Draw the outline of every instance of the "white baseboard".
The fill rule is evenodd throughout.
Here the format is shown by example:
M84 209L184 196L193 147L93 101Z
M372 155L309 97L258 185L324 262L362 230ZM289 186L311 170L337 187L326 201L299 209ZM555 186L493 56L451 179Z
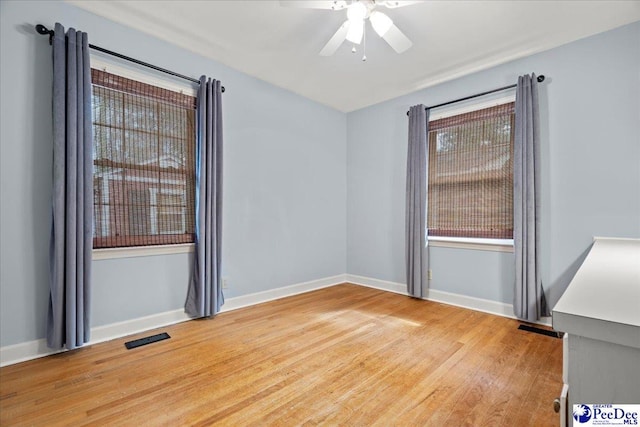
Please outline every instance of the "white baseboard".
M221 309L221 312L225 312L286 297L308 292L332 286L346 282L346 275L343 274L320 279L301 283L269 290L250 294L226 299L225 303Z
M182 309L179 309L130 320L92 328L91 333L91 341L86 345L91 345L156 328L182 322L191 319ZM12 345L6 346L0 348L0 367L34 359L67 351L66 349L57 350L53 350L47 347L45 338Z
M91 345L134 334L186 321L192 319L183 309L179 309L93 328L91 334L92 340L86 345ZM265 291L237 297L228 298L220 311L225 312L285 297L320 289L346 282L346 275L338 275L321 279L301 283ZM68 350L53 350L47 347L45 338L12 345L0 347L0 367L59 353Z
M495 301L442 291L434 289L428 289L427 295L424 299L456 306L510 318L516 319L513 313L513 305ZM405 295L408 295L406 287L406 284L381 280L362 276L347 274L346 277L347 282L378 289ZM546 317L535 323L551 326L551 317Z
M391 292L400 294L404 295L408 295L407 290L406 284L381 280L368 277L350 274L346 274L346 281L350 283L368 287Z
M340 284L346 282L400 294L407 295L405 284L349 274L343 274L241 296L228 298L220 311L227 312L241 308ZM182 309L178 309L130 320L92 328L92 338L88 345L96 344L129 335L186 321L192 319ZM512 305L494 301L430 289L425 299L510 318L515 318ZM6 346L0 348L0 367L38 358L62 352L67 350L52 350L47 347L45 338L32 341ZM538 323L551 326L550 318L544 318Z

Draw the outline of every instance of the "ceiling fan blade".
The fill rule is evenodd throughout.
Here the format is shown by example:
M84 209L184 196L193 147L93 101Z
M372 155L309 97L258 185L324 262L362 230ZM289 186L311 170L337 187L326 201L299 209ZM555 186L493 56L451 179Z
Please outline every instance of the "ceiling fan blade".
M370 14L369 20L375 32L381 37L383 37L389 29L394 22L385 14L381 12L373 10Z
M346 38L347 33L349 28L349 22L348 20L343 23L319 53L320 56L329 56L333 55L338 48L339 48Z
M385 34L381 37L398 53L402 53L412 46L412 42L400 31L396 25L392 24Z
M293 0L289 1L281 0L279 5L283 7L300 8L320 9L337 10L341 10L347 8L347 2L343 0L339 1L329 0Z
M417 0L405 0L407 1L399 0L398 1L392 0L388 0L382 2L384 6L391 9L401 7L408 6L414 4L422 3L425 1Z

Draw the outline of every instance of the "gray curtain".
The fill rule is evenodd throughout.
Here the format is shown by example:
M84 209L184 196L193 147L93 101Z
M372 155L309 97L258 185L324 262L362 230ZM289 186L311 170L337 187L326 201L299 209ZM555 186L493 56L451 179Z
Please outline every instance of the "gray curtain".
M81 346L90 340L90 297L93 205L91 91L88 38L86 33L70 29L65 37L64 27L56 22L53 40L53 163L52 232L50 242L50 294L47 325L47 343L49 347L58 349L64 346L69 349Z
M193 271L189 285L185 309L188 314L195 317L205 317L212 316L219 312L224 300L221 284L222 180L222 158L223 138L222 127L221 82L201 76L197 107L196 187L196 239Z
M519 77L516 94L515 118L514 159L514 245L516 274L513 306L516 317L528 321L535 321L549 313L539 271L540 209L540 141L537 80L535 74Z
M427 287L428 277L427 273L429 266L427 232L427 184L428 162L428 118L429 112L425 110L425 105L417 105L410 108L409 117L407 166L406 193L406 268L407 290L409 295L418 298L424 297L424 292Z

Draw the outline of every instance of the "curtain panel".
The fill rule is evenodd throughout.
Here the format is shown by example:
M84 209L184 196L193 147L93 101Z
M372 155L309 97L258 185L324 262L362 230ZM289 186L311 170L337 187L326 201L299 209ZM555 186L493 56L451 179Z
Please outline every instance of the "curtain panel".
M47 322L47 345L54 349L79 347L90 340L90 307L92 240L93 175L92 152L91 88L88 37L86 33L70 29L66 35L62 24L56 23L53 40L53 176L52 201L52 231L50 241L50 295Z
M538 320L541 316L550 316L539 271L540 231L540 144L538 93L536 74L519 76L516 92L515 116L514 159L514 242L515 266L514 313L517 318L532 322Z
M418 298L423 298L428 284L428 270L429 266L427 232L427 194L428 152L427 140L428 130L428 118L429 112L425 110L425 106L421 104L410 107L409 118L406 190L406 210L405 214L406 236L406 270L407 290L409 295Z
M185 309L186 313L195 317L208 317L217 314L224 302L221 284L221 248L222 226L222 160L223 138L222 127L221 82L201 76L197 102L196 177L196 204L195 249L193 271L189 284Z

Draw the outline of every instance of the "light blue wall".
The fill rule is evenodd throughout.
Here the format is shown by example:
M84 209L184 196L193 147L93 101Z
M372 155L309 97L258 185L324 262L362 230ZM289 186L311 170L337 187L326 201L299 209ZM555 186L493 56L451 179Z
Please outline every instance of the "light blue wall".
M589 247L593 235L640 237L640 23L631 25L388 101L346 115L245 75L220 64L60 2L0 2L0 138L0 347L44 337L48 289L48 248L51 163L50 66L51 50L45 38L34 33L34 23L52 24L57 21L89 31L91 42L191 76L206 74L221 80L228 90L223 96L225 135L223 273L229 280L228 296L237 296L347 272L384 280L404 282L404 207L407 125L405 113L410 105L437 103L515 82L518 75L533 71L548 75L541 88L543 150L542 179L542 273L552 303L558 299ZM93 326L99 326L183 307L189 267L188 254L94 261ZM432 247L433 288L496 301L512 302L513 254Z
M548 292L551 305L555 304L580 264L594 236L615 236L640 237L640 22L623 27L426 89L348 114L347 183L347 268L349 273L405 283L404 256L404 210L408 106L418 104L433 105L516 82L518 75L534 72L547 75L547 80L540 85L542 148L542 236L541 253L543 283ZM444 248L431 248L432 288L497 301L512 303L513 254Z
M32 27L39 22L50 27L57 21L89 32L91 43L194 77L206 74L222 81L227 90L223 96L224 116L224 186L223 275L228 277L229 287L225 294L232 297L344 273L346 269L346 115L226 67L218 63L60 2L2 2L0 6L1 78L1 134L0 291L0 345L4 346L44 337L48 292L48 247L50 223L51 149L51 49L45 37L36 34ZM186 295L189 261L188 254L97 261L93 263L93 327L181 308Z

